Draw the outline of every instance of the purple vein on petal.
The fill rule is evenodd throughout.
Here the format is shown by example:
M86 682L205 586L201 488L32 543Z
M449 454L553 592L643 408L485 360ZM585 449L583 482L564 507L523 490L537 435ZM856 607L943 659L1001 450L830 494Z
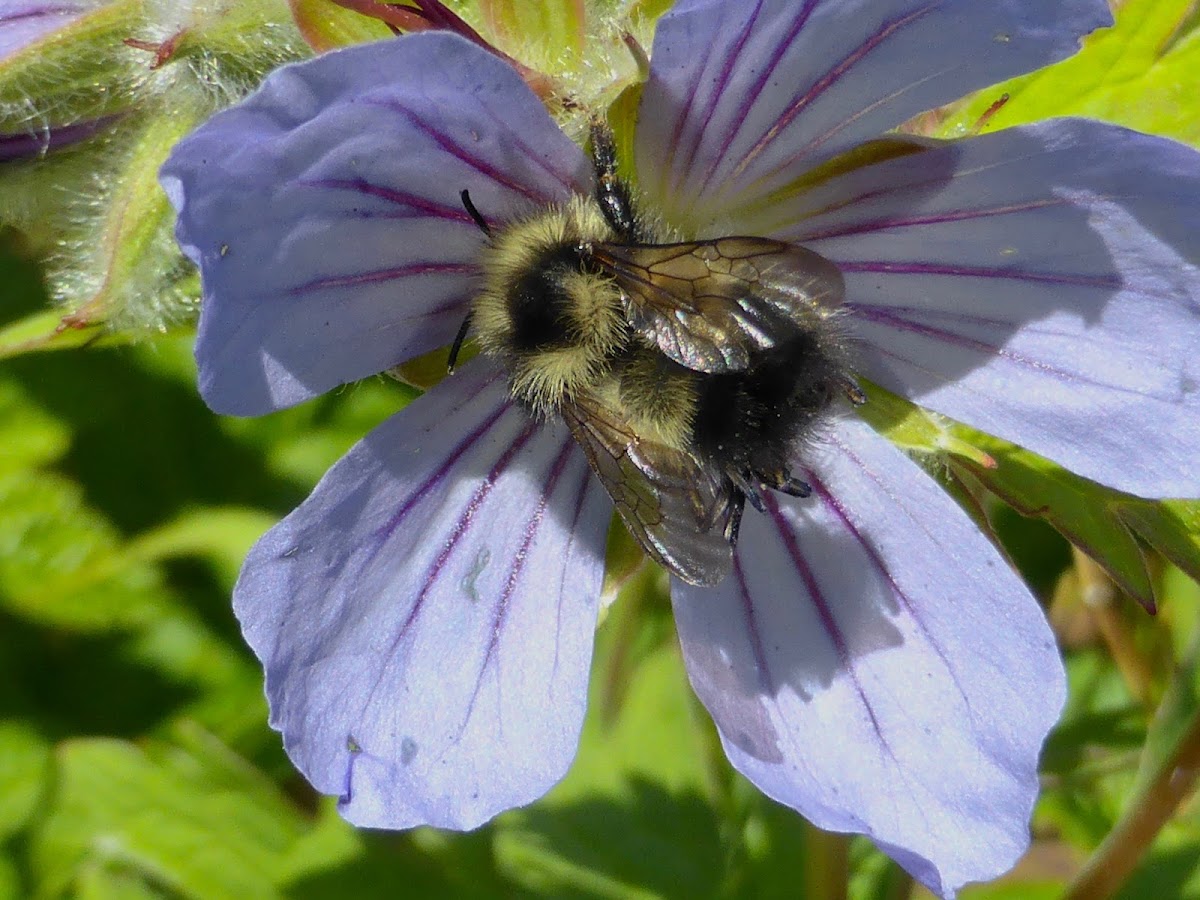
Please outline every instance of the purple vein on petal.
M572 558L575 544L579 536L579 523L589 491L595 489L598 482L594 481L590 467L582 465L580 481L576 491L568 542L563 554L565 558ZM569 573L565 566L560 575L560 582L558 594L558 603L559 611L566 598L566 583ZM556 619L556 636L553 672L557 673L558 665L558 649L560 645L559 637L561 633L559 629L562 619L561 613ZM569 438L566 443L567 447L574 446L573 438Z
M726 128L719 152L714 155L700 183L700 192L707 190L718 165L726 156L732 144L744 125L749 111L784 56L797 39L820 0L805 0L804 6L793 20L791 27L783 36L766 64L762 67L754 84L745 92L740 113L732 125ZM726 70L719 91L724 90L728 74ZM712 114L711 107L704 123L706 129ZM761 7L761 2L750 24L752 27ZM718 92L712 104L714 108L719 97ZM736 49L739 54L742 48L740 43ZM733 63L732 59L727 62L727 69Z
M777 693L777 685L771 671L754 608L744 571L736 552L733 556L733 572L737 581L739 597L741 603L746 632L759 676L759 687L764 696L774 697Z
M1143 391L1089 378L1077 372L1070 372L1040 360L1034 359L1004 347L944 329L903 318L887 308L855 304L847 304L853 307L853 313L868 321L892 327L956 345L971 348L1048 375L1065 382L1082 384L1139 396L1145 396ZM891 357L903 359L907 358L885 350Z
M63 4L48 4L36 9L16 13L0 14L0 25L13 22L53 15L76 13L81 12L81 7L76 4L67 5Z
M1022 155L1015 155L1004 160L976 166L970 169L958 169L950 172L939 174L935 177L906 182L899 187L906 192L918 191L925 188L941 188L955 180L977 175L993 169L1022 164L1037 157L1039 153L1027 153ZM895 194L897 190L897 185L889 184L860 193L843 196L833 202L805 214L806 219L848 208L853 208L869 201ZM757 181L762 181L773 173L765 173ZM936 148L931 147L922 152L935 152ZM793 236L794 240L808 239ZM1119 199L1114 197L1102 199ZM1061 202L1069 202L1057 198Z
M843 196L832 202L804 214L808 218L829 214L848 208L852 208L881 197L887 197L896 193L897 186L889 184L882 187L875 188L858 194ZM904 191L917 191L930 187L936 188L945 186L955 179L975 172L957 171L947 175L941 174L936 177L907 182L901 186ZM793 236L793 240L806 240L809 238Z
M405 118L414 128L427 136L444 151L468 167L514 192L522 195L540 205L551 204L555 198L546 195L511 177L487 161L471 153L445 133L436 128L408 107L391 101L372 99L365 102L383 107ZM540 155L534 154L529 158L540 161Z
M681 93L682 102L675 102L670 105L679 107L672 130L672 136L668 146L662 149L669 152L674 148L682 146L684 128L691 119L692 108L699 93L700 82L718 42L712 41L705 46L702 58L690 61L687 67L691 74L690 80ZM658 165L661 196L668 196L671 192L668 182L671 177L672 165ZM699 142L701 136L696 133L693 144L693 156L695 151L695 143ZM655 70L651 67L651 78L654 78Z
M843 273L881 273L893 275L936 275L1006 279L1067 286L1079 286L1118 289L1125 283L1119 275L1090 275L1046 272L1032 272L1019 269L982 266L958 266L939 263L913 262L847 261L839 259L836 264Z
M1000 216L1063 205L1066 201L1060 198L1047 198L1028 202L985 209L971 209L957 210L926 216L883 218L838 226L822 231L806 232L797 239L805 243L841 237L909 227L944 224ZM831 209L821 209L821 213L828 213Z
M562 475L574 445L572 440L564 443L545 480L537 506L525 526L522 542L515 555L504 587L493 611L491 631L464 720L463 727L469 719L483 682L483 674L493 664L502 629L527 560L531 548L544 521L546 509ZM502 684L502 678L496 682Z
M811 602L836 651L842 669L851 681L879 739L880 743L892 758L896 758L855 669L852 655L845 636L838 625L831 606L807 561L800 550L793 527L782 514L776 500L768 496L765 501L770 516L792 563L805 585Z
M950 663L950 657L928 629L924 621L917 613L916 606L906 592L899 585L884 562L878 550L853 522L841 503L815 474L809 471L806 480L813 488L819 498L834 514L847 533L863 550L876 572L890 588L895 598L908 613L910 618L940 659L964 702L970 708L968 697L958 678L957 673ZM833 440L839 450L860 468L873 481L893 499L893 495L848 447L839 441ZM905 512L916 527L927 532L922 523L915 520L906 507Z
M478 486L443 547L427 571L424 583L407 616L394 635L388 655L394 655L407 634L423 613L424 604L455 548L468 531L478 511L486 500L499 476L536 431L536 424L530 419ZM435 485L443 481L462 455L479 441L505 414L513 409L512 403L504 403L451 451L440 467L430 475L405 503L389 523L377 532L374 551L370 554L370 560L374 557L385 541L405 517L429 492ZM382 668L371 693L373 695L385 673Z
M581 193L581 185L575 182L569 173L565 173L553 167L545 157L543 153L514 134L510 131L504 142L508 147L520 151L520 155L528 162L532 162L566 190L572 194ZM498 117L493 109L489 106L485 111L492 121L504 128L511 128L510 123ZM586 192L591 189L585 184L582 188L582 192ZM547 197L546 202L556 199Z
M907 92L946 74L952 69L948 68L930 74L879 98L811 139L807 144L760 175L755 181L756 185L790 167L805 156L812 156L825 143L856 123L862 118L902 96Z
M917 9L903 17L883 23L880 28L827 72L803 94L796 98L759 139L738 164L728 181L738 178L775 137L785 128L807 107L833 85L850 69L861 61L897 32L934 10L938 4L930 4ZM797 153L802 154L806 148L800 148Z
M528 420L518 435L507 448L481 482L466 507L460 515L443 547L427 571L424 583L416 599L412 612L401 629L405 631L418 616L420 607L439 578L460 542L467 534L475 520L476 515L488 498L497 480L537 431L537 424L532 420Z
M463 207L449 207L416 195L368 182L364 179L337 179L301 180L297 184L322 189L345 190L379 198L406 208L419 216L443 219L474 226L474 222Z
M358 580L361 574L373 561L383 546L403 520L428 494L433 488L445 479L461 457L482 438L512 407L508 402L499 406L455 446L445 458L439 467L430 474L384 525L373 533L373 548L357 567L357 572L352 580ZM478 386L480 391L500 377L500 372L495 372Z
M478 266L472 263L452 263L423 261L392 268L361 273L321 277L289 289L288 294L294 296L300 295L316 290L372 284L410 277L429 275L472 275L478 273Z
M761 13L763 0L757 0L754 8L731 50L726 56L709 97L701 122L691 129L693 137L689 144L682 171L686 172L690 170L717 107L728 85L729 80ZM678 146L683 122L689 117L691 105L695 95L694 89L702 71L702 65L695 68L696 77L693 81L693 91L687 94L687 107L676 129L674 146ZM726 130L726 138L720 154L715 157L700 184L707 184L713 168L723 156L738 127L744 119L744 114L735 126ZM806 0L810 5L816 0ZM749 97L757 96L755 91Z
M464 454L488 433L513 406L507 402L499 406L456 445L445 458L439 467L433 471L384 526L379 529L374 536L376 546L380 546L395 530L416 505L422 501L431 490L445 479ZM479 387L485 387L501 375L496 372Z
M862 304L852 301L847 303L847 307L863 314L863 318L873 322L891 315L912 322L907 316L918 318L932 311L923 308L910 306ZM1011 329L1015 327L1012 321L988 317L965 311L953 311L941 309L935 312L939 321L982 326L999 329Z
M0 162L44 155L52 150L88 139L98 134L124 117L124 112L88 121L83 121L68 125L48 127L39 132L8 134L0 134Z
M768 496L765 500L769 514L779 534L790 559L808 591L810 599L837 652L839 661L847 670L851 668L851 657L848 645L827 602L811 568L801 552L795 538L794 529L782 514L775 500Z

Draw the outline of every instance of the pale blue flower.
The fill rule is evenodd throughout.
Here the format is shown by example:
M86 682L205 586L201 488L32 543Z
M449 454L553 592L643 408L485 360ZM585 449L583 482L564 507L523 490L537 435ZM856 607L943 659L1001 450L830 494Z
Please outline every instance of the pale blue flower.
M760 0L684 0L659 22L635 139L640 195L686 234L768 234L808 246L841 266L863 376L931 408L1013 441L1112 487L1151 497L1198 494L1200 156L1165 140L1083 120L1056 121L898 153L864 154L808 183L801 174L957 96L1071 55L1082 35L1111 22L1104 0ZM502 372L480 357L373 431L327 474L309 499L253 548L235 591L235 609L265 669L273 719L296 766L357 825L471 828L545 793L569 768L581 726L611 504L562 424L538 425L508 399ZM1064 703L1064 676L1052 635L1034 598L972 521L905 455L848 414L803 459L813 498L772 497L767 515L747 512L732 575L715 590L673 584L675 616L692 685L715 719L731 762L766 792L824 828L865 833L938 894L1007 870L1026 848L1041 745ZM179 214L178 239L203 273L204 299L197 350L203 396L219 412L257 416L450 344L476 287L482 235L458 201L462 189L496 223L592 190L590 164L508 66L454 35L424 34L342 51L275 73L258 93L184 140L162 173Z

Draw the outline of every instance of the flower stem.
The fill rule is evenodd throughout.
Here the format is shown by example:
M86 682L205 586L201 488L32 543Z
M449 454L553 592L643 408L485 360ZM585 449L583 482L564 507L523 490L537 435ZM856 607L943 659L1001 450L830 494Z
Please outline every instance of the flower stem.
M1200 774L1200 713L1193 720L1172 758L1126 809L1120 820L1091 857L1065 893L1064 900L1101 900L1114 895L1134 869L1160 830L1170 819L1180 804L1192 791Z

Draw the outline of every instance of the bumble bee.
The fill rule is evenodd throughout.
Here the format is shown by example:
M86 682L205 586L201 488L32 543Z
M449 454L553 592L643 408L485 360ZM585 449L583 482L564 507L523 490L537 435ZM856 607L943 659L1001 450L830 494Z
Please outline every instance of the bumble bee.
M737 236L698 241L660 243L635 210L629 185L617 177L614 141L606 127L594 125L591 136L597 193L493 230L463 191L463 205L488 238L481 260L484 280L450 352L450 369L470 328L482 349L506 370L512 396L540 417L562 417L610 495L624 523L649 556L689 583L714 586L729 573L745 500L763 512L768 488L804 498L812 488L791 473L790 461L840 391L859 403L863 397L849 377L846 346L836 322L845 286L835 265L810 250L772 239Z

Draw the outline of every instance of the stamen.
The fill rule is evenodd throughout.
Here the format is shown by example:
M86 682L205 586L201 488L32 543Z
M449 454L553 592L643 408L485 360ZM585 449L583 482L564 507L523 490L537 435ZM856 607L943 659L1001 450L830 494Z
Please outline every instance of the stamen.
M972 130L972 134L978 134L1000 110L1006 105L1010 98L1009 94L1005 92L982 113L974 125Z
M650 73L650 61L648 53L631 33L625 31L622 35L622 39L633 58L638 70L640 81L647 81Z

